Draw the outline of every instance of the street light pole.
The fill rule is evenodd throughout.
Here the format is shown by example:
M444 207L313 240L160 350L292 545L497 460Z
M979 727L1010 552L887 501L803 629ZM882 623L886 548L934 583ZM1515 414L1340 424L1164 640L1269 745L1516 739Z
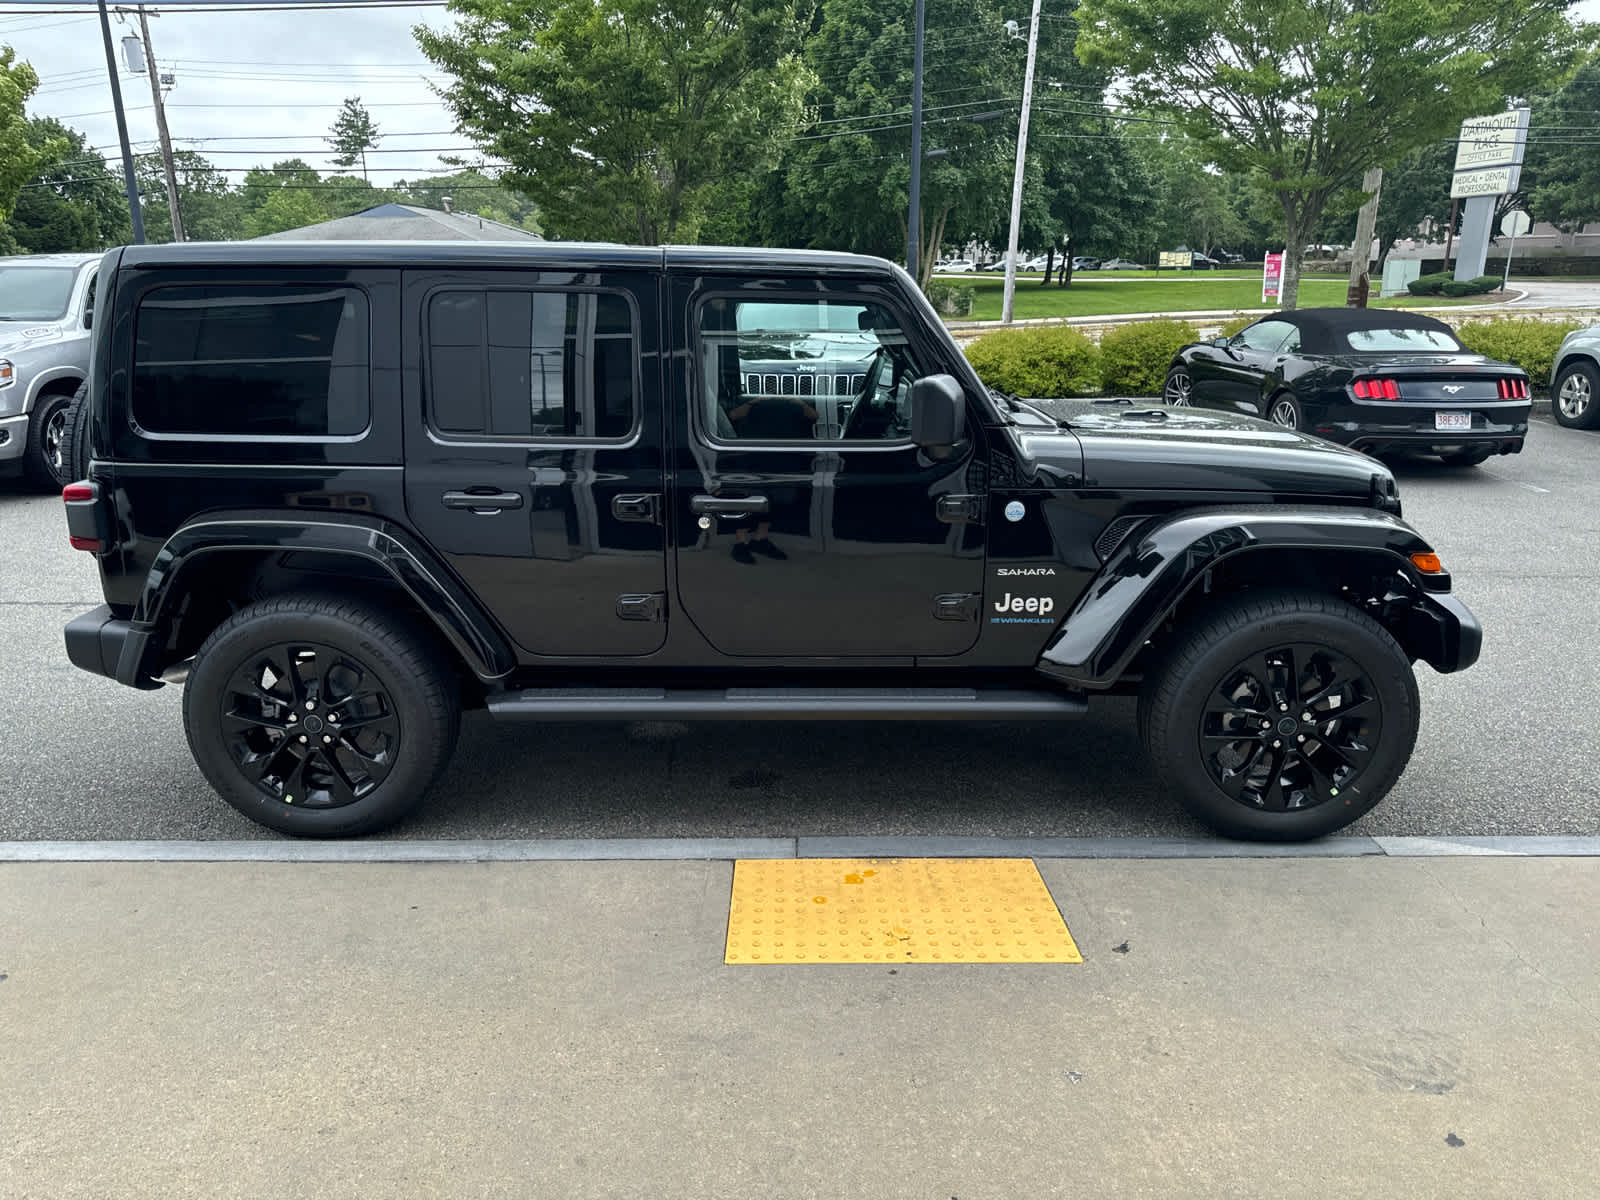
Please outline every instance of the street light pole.
M1015 282L1020 230L1020 221L1027 137L1040 20L1041 0L1033 0L1025 75L1016 154L1003 297L1002 322L1010 324L1013 319Z
M116 59L112 44L106 0L98 0L98 8L124 170L125 184L130 210L133 244L143 244L145 240L143 221L121 94Z
M908 238L907 269L920 285L920 184L923 62L924 36L924 0L915 0L915 19L910 174L909 187Z

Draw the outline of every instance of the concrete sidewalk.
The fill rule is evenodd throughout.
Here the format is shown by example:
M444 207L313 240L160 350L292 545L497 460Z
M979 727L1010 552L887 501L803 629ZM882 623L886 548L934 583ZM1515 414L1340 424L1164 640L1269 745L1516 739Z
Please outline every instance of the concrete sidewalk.
M0 1197L857 1197L977 1200L981 1197L1594 1197L1600 1172L1600 858L1366 857L1036 860L1086 962L1072 966L724 966L730 861L360 863L0 863Z

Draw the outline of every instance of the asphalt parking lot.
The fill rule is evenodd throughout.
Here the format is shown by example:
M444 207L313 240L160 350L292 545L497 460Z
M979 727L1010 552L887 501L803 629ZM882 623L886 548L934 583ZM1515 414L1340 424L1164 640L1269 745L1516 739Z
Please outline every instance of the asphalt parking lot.
M417 814L392 833L398 838L581 838L930 835L1012 837L1193 837L1207 834L1154 789L1143 770L1129 702L1110 702L1074 725L1035 726L899 724L497 726L481 713L468 718L453 766ZM1412 764L1390 798L1346 832L1371 836L1600 835L1600 785L1588 767L1593 681L1600 676L1600 641L1592 629L1600 526L1591 482L1600 466L1600 437L1537 420L1524 452L1464 471L1421 459L1397 464L1406 515L1434 543L1486 630L1483 658L1470 672L1446 678L1419 667L1424 721ZM0 699L6 715L0 745L0 840L241 839L272 837L214 798L193 765L182 734L178 688L141 694L77 671L65 659L59 630L70 617L101 602L91 558L68 549L59 500L0 483Z

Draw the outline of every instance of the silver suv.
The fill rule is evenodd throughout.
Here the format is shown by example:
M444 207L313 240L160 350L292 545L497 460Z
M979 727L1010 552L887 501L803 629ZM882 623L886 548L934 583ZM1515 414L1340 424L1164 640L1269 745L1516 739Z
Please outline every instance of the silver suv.
M88 372L95 276L101 254L60 254L0 257L0 478L22 473L41 488L64 486L63 442L69 403Z
M1600 325L1569 332L1559 347L1553 363L1551 383L1552 413L1557 423L1571 428L1592 429L1600 420Z

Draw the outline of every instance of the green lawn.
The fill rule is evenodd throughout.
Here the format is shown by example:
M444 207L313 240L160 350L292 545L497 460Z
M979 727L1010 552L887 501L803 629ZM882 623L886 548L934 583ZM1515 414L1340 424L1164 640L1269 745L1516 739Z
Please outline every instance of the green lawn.
M1040 286L1037 275L1019 277L1016 288L1014 314L1017 319L1153 312L1228 311L1269 307L1261 303L1260 276L1242 277L1203 274L1144 278L1130 272L1127 283L1094 271L1075 275L1070 287ZM1001 316L1004 279L981 276L953 276L936 281L974 288L976 295L970 320L998 320ZM1343 306L1347 285L1344 279L1308 278L1301 281L1299 298L1301 307ZM1483 303L1483 296L1456 301L1440 298L1412 299L1404 303Z

